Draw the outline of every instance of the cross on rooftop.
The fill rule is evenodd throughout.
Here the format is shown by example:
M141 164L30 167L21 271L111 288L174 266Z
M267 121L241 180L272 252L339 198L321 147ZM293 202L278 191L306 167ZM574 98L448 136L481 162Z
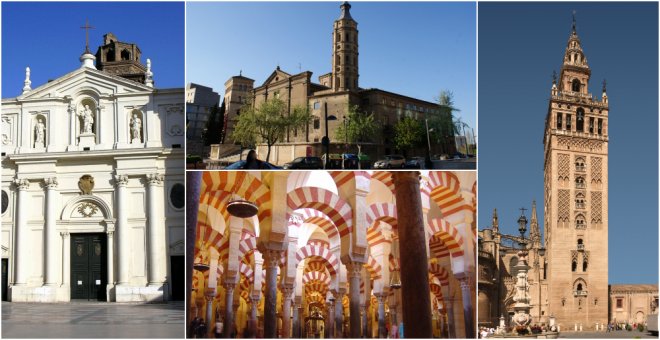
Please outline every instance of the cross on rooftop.
M85 29L86 37L86 47L85 51L86 53L90 53L89 48L89 38L88 34L90 29L94 29L94 27L90 26L87 18L86 21L85 26L80 27L81 29Z

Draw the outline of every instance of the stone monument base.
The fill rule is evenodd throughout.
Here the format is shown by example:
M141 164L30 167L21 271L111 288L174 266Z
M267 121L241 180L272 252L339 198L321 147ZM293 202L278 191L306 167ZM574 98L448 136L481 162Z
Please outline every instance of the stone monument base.
M90 133L84 133L80 135L79 136L79 141L78 145L80 148L87 147L92 147L96 144L95 135L96 134Z

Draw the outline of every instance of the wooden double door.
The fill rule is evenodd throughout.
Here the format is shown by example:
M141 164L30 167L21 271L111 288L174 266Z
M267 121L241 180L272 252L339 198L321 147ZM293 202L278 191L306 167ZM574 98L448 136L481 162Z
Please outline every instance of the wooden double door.
M92 301L106 301L107 271L107 241L106 234L102 233L96 233L92 234L71 234L71 299L82 299Z

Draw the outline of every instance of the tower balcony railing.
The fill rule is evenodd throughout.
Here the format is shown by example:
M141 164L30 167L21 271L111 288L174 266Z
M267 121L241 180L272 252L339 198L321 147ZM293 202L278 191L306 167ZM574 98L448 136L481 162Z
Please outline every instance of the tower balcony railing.
M586 170L586 166L582 165L577 165L575 168L576 172L585 172Z
M585 189L586 187L586 183L582 182L583 183L577 182L576 181L575 186L578 189Z
M587 296L587 291L583 290L575 290L574 292L574 296Z
M585 209L586 205L587 204L583 203L576 202L575 207L577 209Z
M582 223L576 223L575 227L576 229L580 229L581 230L586 229L586 224Z
M584 244L577 244L577 250L580 251L584 251L585 248Z
M552 99L565 101L572 102L576 102L587 101L593 106L606 108L609 105L593 98L593 95L590 93L584 94L579 92L567 91L560 91L555 95L551 95Z

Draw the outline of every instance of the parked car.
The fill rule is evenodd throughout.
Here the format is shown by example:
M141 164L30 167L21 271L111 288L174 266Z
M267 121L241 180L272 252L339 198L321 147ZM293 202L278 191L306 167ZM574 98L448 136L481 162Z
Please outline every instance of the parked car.
M386 155L385 158L374 163L374 168L404 168L405 166L405 159L403 156L399 155Z
M463 159L468 157L464 154L460 152L456 152L453 156L453 159Z
M426 168L425 167L425 158L423 157L412 157L412 158L406 161L405 164L405 168L422 169Z
M318 157L297 157L293 161L283 164L283 169L323 169L323 161Z
M242 169L245 165L246 161L245 160L241 160L241 161L236 162L229 165L224 169L226 170L237 170ZM283 168L274 165L267 162L263 162L263 165L265 169L281 169Z

